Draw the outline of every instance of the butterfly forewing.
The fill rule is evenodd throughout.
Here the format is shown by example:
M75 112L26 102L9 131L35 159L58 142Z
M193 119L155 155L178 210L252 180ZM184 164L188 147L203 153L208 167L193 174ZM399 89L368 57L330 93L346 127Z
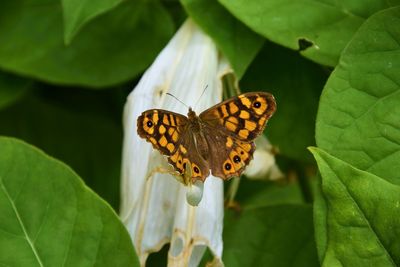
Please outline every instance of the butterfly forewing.
M229 99L208 109L200 114L200 119L205 123L213 127L222 128L229 135L242 141L252 141L264 130L266 123L276 110L276 105L274 97L271 94L263 92L258 92L256 93L246 93Z
M158 109L153 109L143 112L139 117L137 121L137 128L139 136L145 139L152 144L155 149L159 150L162 154L167 155L171 155L177 150L182 139L181 138L188 121L187 117L180 114Z
M160 151L162 155L167 155L169 161L179 173L184 174L187 163L191 168L192 178L195 179L204 180L209 174L209 168L207 163L198 153L193 134L190 130L188 118L180 114L158 109L144 111L137 121L137 128L139 136L145 139L152 144L154 148Z

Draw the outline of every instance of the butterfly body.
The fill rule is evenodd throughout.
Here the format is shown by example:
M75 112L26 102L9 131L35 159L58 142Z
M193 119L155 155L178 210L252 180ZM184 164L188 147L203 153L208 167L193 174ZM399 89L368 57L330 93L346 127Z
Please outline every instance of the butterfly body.
M192 181L199 180L204 181L210 173L225 180L241 174L252 158L255 147L253 140L264 130L267 121L273 114L276 108L274 97L270 94L262 92L257 93L246 93L226 100L202 112L199 116L190 108L187 117L180 114L160 109L151 109L142 113L137 122L138 135L151 143L155 149L159 150L161 154L168 156L168 160L180 174L184 174L187 164L191 167Z

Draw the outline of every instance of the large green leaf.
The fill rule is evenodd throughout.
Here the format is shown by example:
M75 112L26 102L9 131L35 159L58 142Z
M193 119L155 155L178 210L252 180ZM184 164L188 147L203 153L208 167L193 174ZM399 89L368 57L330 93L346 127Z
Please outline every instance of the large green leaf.
M365 19L374 13L380 10L391 6L400 4L398 0L387 1L383 0L352 1L340 0L318 0L314 1L304 0L299 0L295 1L289 0L258 0L254 1L238 0L218 0L237 17L252 29L260 34L273 41L285 46L296 50L303 47L298 43L311 42L312 46L303 51L302 54L311 59L319 63L332 66L336 65L341 52Z
M298 53L271 43L267 42L262 50L251 65L240 83L243 91L256 91L263 90L273 93L277 102L277 111L271 119L267 126L265 133L274 145L278 146L281 153L286 156L304 162L313 162L312 158L306 148L314 143L315 121L320 93L327 78L326 72L319 66L301 57Z
M10 105L23 96L27 92L29 88L33 81L26 79L0 71L0 110Z
M80 176L84 178L86 183L112 205L117 210L119 199L119 189L121 158L122 130L121 120L122 112L114 100L114 94L110 91L101 91L73 90L57 88L50 88L46 90L34 90L19 102L0 112L0 134L17 137L35 145L49 154L62 160L72 167Z
M224 231L223 235L224 239L224 247L223 260L226 266L232 267L239 266L272 266L276 267L291 266L302 266L307 267L318 266L318 262L316 252L312 224L312 211L311 206L305 205L279 205L245 209L239 214L228 210L225 215Z
M173 26L170 16L157 1L126 1L113 10L94 19L84 27L67 48L64 44L61 0L20 0L3 2L0 11L0 67L12 72L35 77L47 82L62 84L76 84L93 87L102 87L117 84L133 78L145 69L153 60L172 34Z
M316 128L316 140L318 145L332 155L343 160L357 168L373 173L396 184L400 184L400 173L396 167L400 161L400 48L400 7L389 9L378 13L370 17L362 26L344 51L339 64L329 79L325 87L321 98Z
M15 139L0 137L0 146L0 263L4 266L139 266L137 258L128 233L111 208L90 190L68 166L46 155L42 151Z
M317 161L322 177L322 190L326 203L325 207L326 227L323 248L322 266L398 266L400 262L400 186L391 183L382 178L355 168L349 164L334 157L320 149L314 148L312 151Z
M235 18L224 8L216 1L212 0L180 0L189 14L196 22L215 42L218 47L228 59L238 77L242 76L246 69L262 46L264 39L260 36L253 32L243 24Z
M99 15L106 12L120 4L124 0L62 0L63 13L64 21L64 37L65 43L69 44L73 38L84 24Z

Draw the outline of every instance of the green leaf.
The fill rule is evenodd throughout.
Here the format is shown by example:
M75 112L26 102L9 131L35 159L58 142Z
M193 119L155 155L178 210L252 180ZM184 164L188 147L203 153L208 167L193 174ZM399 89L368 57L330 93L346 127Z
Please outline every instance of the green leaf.
M0 110L14 103L25 94L28 90L33 81L26 79L3 72L0 71Z
M225 265L230 267L241 266L303 266L307 267L318 266L312 227L312 211L311 206L303 205L278 205L249 209L245 209L239 214L228 210L225 215L224 230L223 236L224 240L224 247L223 260Z
M0 261L3 266L139 266L131 240L126 230L112 209L89 189L83 183L79 178L68 166L48 156L34 147L12 138L0 137L0 244Z
M314 162L306 148L315 143L315 121L320 93L327 78L326 72L319 66L301 57L298 53L271 43L267 42L262 50L251 65L240 83L241 87L243 91L259 91L259 90L271 92L275 96L277 104L277 110L268 123L265 133L274 145L278 146L280 153L288 157L305 162Z
M312 152L317 161L322 177L322 190L326 204L326 227L325 248L322 266L398 266L400 262L400 241L398 237L400 233L400 187L391 183L380 177L358 169L320 149L312 148Z
M400 159L400 59L400 6L380 12L370 17L363 25L343 52L339 65L332 74L325 87L321 97L316 129L316 140L318 145L332 155L350 164L359 169L373 173L393 183L400 184L400 172L393 166L398 166Z
M121 122L122 111L114 102L115 94L111 91L90 91L86 90L53 88L42 90L36 89L14 105L0 112L0 135L13 136L24 140L42 149L47 153L64 161L80 175L90 187L106 200L117 210L119 205L120 170L121 162L122 127Z
M292 49L304 49L303 43L312 45L306 49L301 53L305 56L321 64L332 66L336 65L341 52L365 19L374 13L380 10L391 6L400 4L399 0L387 1L383 0L351 1L342 0L336 1L324 1L320 0L316 1L300 0L295 1L289 0L270 0L266 1L262 0L253 1L239 0L219 0L229 11L256 32L264 36L270 40Z
M240 78L242 76L246 69L262 46L264 39L252 31L235 18L216 1L212 0L180 0L192 19L213 39L218 47L228 59L237 76Z
M262 181L252 180L245 178L241 179L240 186L235 199L240 205L246 208L253 208L257 207L278 205L285 204L304 204L304 201L301 190L298 183L295 182L291 183L281 183L268 181Z
M111 11L90 21L80 32L68 47L64 46L61 0L20 0L4 2L0 11L0 67L12 72L33 77L50 83L79 85L91 87L103 87L118 84L133 78L144 70L149 65L171 36L173 29L172 20L161 4L155 1L126 1Z
M62 0L63 13L64 21L64 40L66 44L69 44L74 36L76 35L82 26L94 18L106 12L120 4L124 0L88 0L84 1L80 0Z

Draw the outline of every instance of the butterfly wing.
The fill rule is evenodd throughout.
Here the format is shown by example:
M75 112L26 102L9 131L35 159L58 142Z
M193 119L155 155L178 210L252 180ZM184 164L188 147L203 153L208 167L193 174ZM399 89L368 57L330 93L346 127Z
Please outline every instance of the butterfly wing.
M224 131L218 128L214 128L207 125L203 127L205 137L209 146L209 162L212 174L223 179L229 179L233 177L239 177L253 157L253 153L255 149L255 144L252 142L247 142L241 141L229 135Z
M197 179L205 180L209 173L209 168L207 163L200 155L197 151L197 149L193 134L188 128L190 123L187 117L180 114L158 109L152 109L144 112L138 117L137 124L137 129L139 136L145 139L153 145L153 148L157 149L162 154L168 156L168 160L180 174L184 174L187 163L192 169L192 179L196 180Z
M240 140L248 142L253 140L262 133L269 118L272 116L276 109L276 103L274 98L271 94L263 92L257 92L253 93L245 93L222 102L202 112L199 116L202 122L214 127L222 130L228 135Z
M180 114L158 109L152 109L144 112L138 117L137 122L137 131L140 137L145 139L152 144L155 149L159 150L161 154L166 155L170 155L176 151L180 143L182 134L188 122L188 118Z
M199 180L203 181L209 176L210 170L209 166L207 162L201 155L196 144L194 136L192 132L188 130L186 130L182 137L179 147L168 159L169 163L171 163L180 174L183 175L188 164L191 169L191 176L192 182Z
M271 94L263 92L247 93L229 99L203 112L199 116L203 125L204 134L207 141L210 152L210 162L212 174L223 179L228 179L241 174L252 158L255 147L253 140L262 133L268 120L276 110L276 103L274 98Z

